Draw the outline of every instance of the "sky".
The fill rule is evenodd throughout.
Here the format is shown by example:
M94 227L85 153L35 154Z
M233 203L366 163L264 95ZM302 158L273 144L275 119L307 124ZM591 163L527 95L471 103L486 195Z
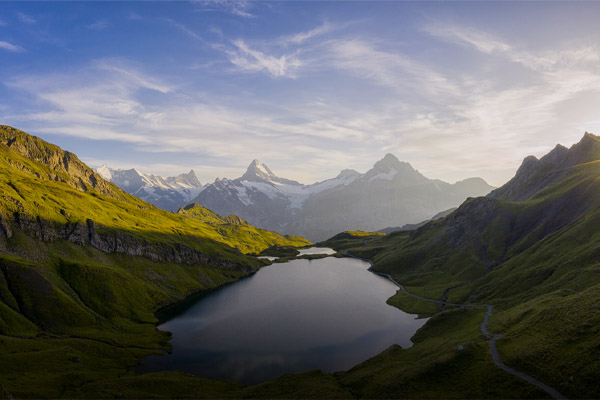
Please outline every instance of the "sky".
M309 184L333 177L348 167L363 173L388 152L409 163L427 177L453 182L478 175L497 187L511 178L526 155L542 156L559 143L569 146L579 141L585 131L600 134L600 23L600 2L523 2L233 1L130 2L0 2L0 123L11 125L72 151L91 167L136 168L143 172L171 176L194 169L201 182L240 177L253 159L259 159L279 176Z

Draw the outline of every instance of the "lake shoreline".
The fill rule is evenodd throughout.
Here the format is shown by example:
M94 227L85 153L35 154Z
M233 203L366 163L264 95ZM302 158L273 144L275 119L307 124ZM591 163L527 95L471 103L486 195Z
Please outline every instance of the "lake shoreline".
M236 381L245 384L265 382L282 374L302 372L317 369L332 373L349 369L374 356L394 344L407 348L414 344L410 338L426 321L388 305L385 300L395 292L394 285L387 280L373 279L367 264L349 266L345 258L331 257L336 251L330 250L327 257L301 262L302 258L283 263L256 278L255 272L237 281L238 285L225 284L215 289L193 293L183 301L162 309L158 315L163 326L159 330L170 332L171 354L155 358L150 357L143 359L135 372L142 373L176 370L211 379ZM231 362L238 366L227 372ZM274 356L279 362L269 361ZM323 254L320 249L313 254Z

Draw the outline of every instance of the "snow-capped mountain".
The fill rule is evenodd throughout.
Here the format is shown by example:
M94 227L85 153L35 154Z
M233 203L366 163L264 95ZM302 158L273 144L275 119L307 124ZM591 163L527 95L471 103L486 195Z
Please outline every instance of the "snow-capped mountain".
M353 170L343 170L337 177L310 185L305 185L276 176L268 167L257 160L252 162L243 176L234 180L218 179L212 184L206 185L200 194L192 200L222 215L236 214L257 226L282 233L304 236L313 241L320 241L344 230L357 229L374 231L387 226L399 226L424 220L439 212L460 205L467 197L485 195L493 189L482 178L472 178L453 184L426 178L407 163L401 162L393 155L389 154L376 163L373 168L363 174Z
M115 184L119 187L127 192L153 204L160 208L171 211L177 211L181 205L186 203L196 197L204 189L192 169L186 174L166 178L150 174L145 174L135 169L124 170L118 169L113 169L105 165L94 170L105 179Z

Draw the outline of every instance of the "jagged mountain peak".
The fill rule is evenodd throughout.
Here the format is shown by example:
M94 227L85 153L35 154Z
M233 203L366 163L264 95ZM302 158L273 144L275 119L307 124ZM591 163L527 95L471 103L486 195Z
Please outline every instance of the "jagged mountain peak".
M409 172L415 171L409 163L400 161L397 157L390 153L387 153L384 158L380 160L375 163L372 169L379 172L388 172L392 170L401 171L405 171Z
M600 160L600 137L586 131L581 140L569 148L558 144L548 153L539 159L533 156L526 157L512 179L503 186L493 191L489 196L505 200L518 201L526 200L543 188L559 180L567 174L573 167L590 162Z
M589 132L585 131L584 136L581 140L588 139L600 140L600 136Z
M581 140L570 148L568 149L569 155L571 160L572 159L571 163L582 163L599 160L600 158L600 136L595 135L588 132L585 132Z
M173 211L177 210L181 204L190 200L195 197L204 189L193 170L171 177L164 177L152 174L145 174L136 168L128 169L113 169L104 164L95 170L100 175L105 179L113 183L125 191L166 210Z
M166 179L169 184L179 184L186 185L192 187L201 187L202 185L198 179L193 169L192 169L187 173L183 173L178 175L174 177L169 177Z
M249 181L271 181L279 178L270 170L268 166L262 163L258 159L254 159L250 164L241 179Z
M281 178L274 174L267 165L262 163L258 160L254 159L250 164L243 176L238 181L261 182L282 184L295 185L300 185L298 182L291 180Z
M416 170L407 162L400 161L397 157L390 153L389 153L384 156L384 158L376 162L372 168L364 174L364 178L371 182L382 180L393 180L399 182L404 186L411 186L425 183L429 180Z

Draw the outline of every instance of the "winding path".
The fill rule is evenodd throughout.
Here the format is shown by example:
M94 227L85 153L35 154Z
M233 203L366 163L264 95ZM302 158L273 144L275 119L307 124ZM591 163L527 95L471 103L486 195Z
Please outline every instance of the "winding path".
M496 341L503 336L500 334L491 334L486 328L494 306L487 304L471 304L467 303L463 304L449 303L444 300L439 300L422 297L409 292L389 274L382 273L374 270L374 265L373 261L369 259L365 259L352 255L346 250L344 253L346 256L364 261L370 263L369 271L373 273L387 278L400 288L406 294L414 298L438 304L443 307L447 305L462 307L479 308L483 307L487 308L487 312L481 325L480 328L484 336L490 339L490 353L494 362L497 367L534 385L545 391L556 400L567 400L567 397L562 394L555 389L540 381L522 372L516 370L508 366L502 362L496 346Z

